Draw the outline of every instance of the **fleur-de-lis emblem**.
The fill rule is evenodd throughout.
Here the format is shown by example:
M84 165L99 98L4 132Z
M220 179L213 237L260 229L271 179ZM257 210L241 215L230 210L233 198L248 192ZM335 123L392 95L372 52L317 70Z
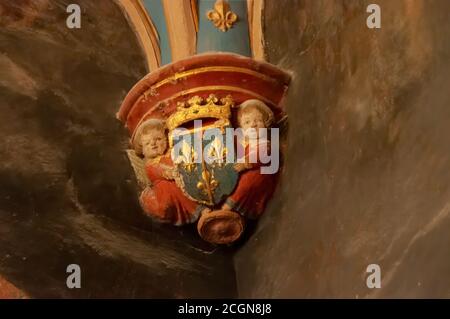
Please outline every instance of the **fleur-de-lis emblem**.
M208 154L209 158L214 159L213 164L218 164L219 166L223 166L224 160L227 154L227 149L219 138L214 138L213 142L210 143L210 148L209 146Z
M217 0L214 6L214 10L207 11L207 16L208 20L212 21L217 28L223 32L228 31L233 25L237 21L238 17L233 11L232 13L229 3L225 0Z
M213 203L213 194L216 188L218 187L219 183L214 177L214 174L211 174L208 170L204 169L203 169L201 177L203 178L197 183L197 188L203 192L204 193L208 195L209 203L211 206Z
M195 160L196 162L198 156L194 149L194 147L190 145L190 144L183 140L182 143L180 151L181 154L175 154L174 153L175 157L174 163L178 165L183 165L185 169L189 172L192 172L195 168ZM175 152L174 148L172 151Z

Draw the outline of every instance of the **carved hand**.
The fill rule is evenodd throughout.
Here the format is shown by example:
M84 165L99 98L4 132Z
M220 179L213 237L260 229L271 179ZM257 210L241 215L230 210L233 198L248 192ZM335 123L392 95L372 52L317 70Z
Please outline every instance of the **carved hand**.
M163 172L163 177L169 180L173 180L175 179L177 175L177 171L174 169L164 169Z
M243 171L251 168L251 164L249 163L236 163L235 165L234 163L234 168L237 172L241 172Z

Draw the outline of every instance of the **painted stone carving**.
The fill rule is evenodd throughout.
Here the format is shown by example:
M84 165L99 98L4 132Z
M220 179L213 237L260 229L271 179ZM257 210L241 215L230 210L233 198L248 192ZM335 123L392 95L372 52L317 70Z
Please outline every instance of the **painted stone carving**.
M246 101L239 106L237 113L237 123L244 131L245 136L237 146L243 148L244 160L240 163L236 163L234 167L240 174L239 182L235 190L227 199L221 209L235 211L248 218L256 219L262 214L268 201L274 192L279 173L278 171L268 174L263 174L260 169L263 164L258 154L269 154L271 148L269 136L259 136L259 129L270 127L273 121L273 113L267 105L258 100L253 99ZM256 129L253 135L248 131L252 129ZM256 160L250 162L252 155Z
M220 53L200 55L173 63L151 73L139 82L127 95L118 113L118 118L124 122L130 132L132 149L127 152L141 187L140 202L145 213L156 221L180 225L197 223L198 234L206 241L217 244L229 244L240 238L247 219L256 219L262 215L275 190L279 174L279 144L278 125L285 116L281 103L290 79L288 74L269 64L233 54Z
M187 197L176 184L177 172L175 167L168 152L168 147L167 132L164 121L156 119L149 119L140 126L135 139L135 151L136 155L131 162L135 164L142 160L142 164L135 168L136 172L139 167L144 167L139 180L148 180L140 196L140 202L143 209L149 216L158 221L180 225L196 221L201 211L204 207ZM137 156L142 155L142 159Z

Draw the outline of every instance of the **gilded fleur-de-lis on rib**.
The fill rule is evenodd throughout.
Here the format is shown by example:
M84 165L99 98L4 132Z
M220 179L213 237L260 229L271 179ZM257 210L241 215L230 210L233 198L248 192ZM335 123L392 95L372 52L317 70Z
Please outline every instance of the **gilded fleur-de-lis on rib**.
M225 0L217 0L214 5L214 9L207 12L207 16L208 20L212 21L215 26L220 30L224 32L228 31L233 25L237 21L238 17L233 11L232 13L229 3Z

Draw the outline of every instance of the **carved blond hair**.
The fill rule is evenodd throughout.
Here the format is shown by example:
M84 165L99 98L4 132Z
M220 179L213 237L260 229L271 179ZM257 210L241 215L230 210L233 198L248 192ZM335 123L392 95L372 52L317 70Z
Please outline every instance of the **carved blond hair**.
M259 111L263 114L265 125L266 127L270 127L273 123L274 119L274 114L272 110L263 102L259 100L255 99L249 99L251 100L246 100L246 101L239 105L237 113L237 119L240 124L241 117L243 112L251 110L255 110L255 109Z

